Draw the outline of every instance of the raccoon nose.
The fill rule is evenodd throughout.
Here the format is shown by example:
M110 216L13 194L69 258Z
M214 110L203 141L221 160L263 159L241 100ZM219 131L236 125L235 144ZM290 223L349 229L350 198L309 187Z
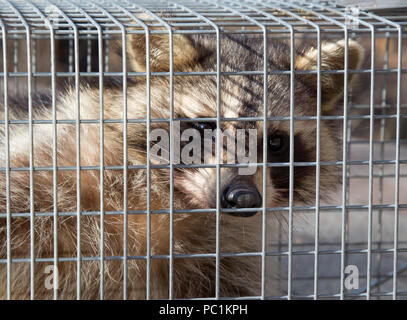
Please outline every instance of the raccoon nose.
M261 206L262 202L261 196L257 190L254 186L240 185L234 185L236 186L231 186L224 191L222 199L222 206L225 208L257 208ZM247 212L234 212L230 214L237 216L249 217L254 215L258 212L254 211Z

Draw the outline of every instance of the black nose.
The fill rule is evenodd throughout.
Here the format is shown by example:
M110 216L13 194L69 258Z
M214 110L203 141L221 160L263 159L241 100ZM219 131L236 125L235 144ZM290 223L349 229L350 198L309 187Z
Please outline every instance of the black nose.
M262 200L260 194L254 186L240 185L233 185L226 189L223 194L222 201L222 206L225 208L259 208L262 204ZM231 212L230 214L237 216L249 217L254 215L258 212L254 211L242 212Z

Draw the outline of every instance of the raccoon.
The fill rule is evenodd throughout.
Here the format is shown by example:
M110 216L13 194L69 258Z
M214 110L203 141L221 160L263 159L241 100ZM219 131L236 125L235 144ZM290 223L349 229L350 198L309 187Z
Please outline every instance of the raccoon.
M102 103L98 84L86 83L80 85L78 106L74 87L59 90L55 102L57 123L55 132L51 122L33 124L33 190L30 186L30 138L28 124L9 123L9 166L21 170L10 170L8 181L5 170L0 172L0 298L6 298L7 269L6 258L11 256L11 299L30 299L30 278L34 284L34 298L51 299L54 292L45 285L51 274L45 270L58 257L58 299L75 299L79 291L81 299L97 299L102 296L107 299L145 299L149 285L149 298L169 298L170 266L172 271L172 293L174 298L214 297L217 290L220 297L252 297L261 295L262 253L267 244L263 244L262 225L263 217L267 223L265 239L268 244L280 221L286 220L288 212L269 211L265 217L260 213L264 200L267 207L283 207L289 204L289 166L273 166L290 160L290 134L294 142L294 162L316 162L316 120L295 120L294 131L290 131L290 47L282 42L269 40L267 46L267 117L274 117L266 123L267 161L272 164L264 171L261 165L256 166L252 174L240 175L236 166L222 166L220 170L219 197L217 202L216 152L204 162L213 166L173 166L173 198L170 204L170 175L168 167L156 167L146 171L147 147L154 146L154 141L147 141L147 122L130 121L123 127L123 82L119 79L105 79ZM241 71L263 70L263 37L221 34L220 41L220 116L229 120L220 122L221 128L216 128L218 85L216 78L217 55L215 38L208 35L187 36L176 34L173 38L173 70L189 73L173 77L173 117L183 130L194 128L200 132L207 129L236 130L256 129L256 162L263 163L264 77L262 73L246 74ZM168 74L156 74L169 71L169 39L167 35L151 34L149 38L149 64L151 75L148 88L145 74L127 78L127 119L147 119L147 103L150 103L151 130L162 129L169 132L169 122L158 120L170 118L170 82ZM296 72L294 82L294 116L315 116L317 111L317 73ZM323 115L336 114L342 109L334 108L343 93L344 73L322 72L321 77L321 109ZM342 121L322 120L321 127L320 161L334 161L340 158ZM316 167L311 165L294 167L294 204L315 202ZM131 71L146 72L146 40L144 35L132 34L127 37L127 60ZM321 49L321 67L323 71L344 70L345 42L323 42ZM310 45L296 50L295 67L297 71L317 71L318 49ZM336 166L320 166L320 196L325 196L341 182ZM52 98L46 94L33 97L33 119L52 120ZM9 119L28 119L27 100L8 99ZM350 39L348 49L348 69L358 69L363 57L363 49ZM6 150L5 127L1 126L1 167L6 167ZM266 293L272 293L274 271L266 273ZM101 102L105 121L102 136L99 124L85 121L99 119ZM238 209L220 213L218 222L215 210L218 201L223 209ZM172 232L173 266L169 262L171 226ZM169 163L161 159L151 158L151 165ZM78 112L82 121L78 133L75 122ZM258 120L236 121L238 117L254 117ZM171 205L174 210L172 225L168 211ZM266 173L266 190L263 189L263 172ZM226 142L221 140L220 150L226 149ZM267 260L267 270L273 270L272 263ZM77 164L81 166L79 179L76 170ZM35 260L34 266L30 264L31 252ZM207 70L208 75L193 74ZM348 81L353 81L353 74L349 72ZM127 173L122 166L126 158ZM226 151L220 158L226 162ZM34 212L33 217L21 213ZM54 166L61 168L54 172Z

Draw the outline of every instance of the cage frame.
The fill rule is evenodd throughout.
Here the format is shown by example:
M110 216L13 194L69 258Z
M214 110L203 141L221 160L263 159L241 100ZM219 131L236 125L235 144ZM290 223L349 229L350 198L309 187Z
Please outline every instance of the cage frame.
M173 9L193 16L198 22L190 28L206 26L204 33L212 33L216 36L217 60L215 72L175 72L173 62L173 35L178 34L199 33L197 29L183 30L177 29L144 3L122 1L82 3L73 0L32 2L4 0L4 4L15 14L6 21L0 13L0 27L2 31L3 57L3 70L0 75L4 80L4 120L0 122L5 128L5 167L0 169L6 176L6 213L0 213L0 218L7 218L7 257L0 262L7 265L7 298L11 299L11 263L30 263L30 289L31 299L35 298L34 281L35 265L37 261L53 263L55 269L60 261L75 261L77 265L77 298L81 298L81 263L85 260L100 260L100 298L104 299L104 285L103 280L104 260L123 260L123 298L127 299L127 260L132 259L146 259L146 299L150 298L151 259L162 258L169 259L169 298L173 299L173 265L176 258L212 257L216 259L215 299L222 299L219 294L219 267L220 259L234 254L220 252L220 212L233 212L239 209L222 209L220 202L220 170L224 167L240 167L234 164L222 164L220 160L220 131L217 131L216 155L217 161L215 165L206 164L196 166L216 169L216 209L175 210L173 206L174 188L174 168L194 168L194 165L173 164L174 77L186 75L210 75L216 77L217 89L217 117L200 120L215 122L219 128L222 121L262 121L264 134L269 120L289 121L290 132L294 132L295 120L315 120L317 124L317 148L315 161L298 163L294 161L294 135L290 135L290 161L283 162L267 162L267 152L263 152L263 161L252 165L262 167L264 177L268 167L288 166L289 170L290 190L288 207L266 207L267 199L263 194L263 204L261 209L262 219L262 252L235 253L244 256L260 256L262 260L261 294L257 297L244 297L264 299L275 298L266 295L266 256L288 256L288 283L287 294L276 298L282 299L303 298L319 299L327 296L319 294L319 257L324 254L341 254L341 286L338 294L330 295L331 298L361 297L368 299L377 295L370 290L380 282L372 283L372 254L383 251L393 253L393 271L387 275L392 278L393 290L383 294L396 299L405 293L398 291L398 273L406 267L399 268L398 253L407 252L407 248L399 248L399 209L407 209L407 204L400 203L400 165L407 164L407 159L401 159L401 119L407 116L402 114L401 92L402 74L406 72L402 67L402 54L403 36L407 24L396 22L368 11L362 11L363 17L357 16L358 22L367 28L350 30L343 20L350 18L340 5L334 4L290 0L286 1L270 0L264 2L253 0L241 2L230 0L215 2L210 0L186 1L167 1ZM264 69L254 72L233 72L233 74L262 75L265 83L270 73L288 74L290 78L290 117L267 117L267 86L264 84L263 117L221 118L221 76L231 74L220 70L220 34L224 32L222 25L211 19L225 12L239 16L250 26L257 25L264 40ZM147 161L146 165L128 165L127 139L123 139L123 164L119 166L104 166L104 123L123 123L123 136L127 137L127 125L131 123L145 123L149 142L151 123L168 122L170 126L170 163L166 165L154 165ZM321 75L327 71L321 70L321 25L298 15L298 8L337 26L344 33L345 44L343 116L322 116L321 111ZM293 20L299 20L316 30L300 32L317 34L318 52L317 71L317 115L307 117L294 116L294 84L295 74L302 74L294 66L296 24L259 8L284 10ZM351 32L365 32L370 34L372 48L370 69L354 71L370 74L370 93L369 115L348 115L348 69L348 40ZM178 213L206 213L216 213L216 251L212 254L194 254L178 255L174 253L174 215ZM351 210L368 210L368 232L367 249L352 251L367 254L367 287L357 294L345 293L344 280L347 250L347 211ZM347 205L347 183L342 182L342 205L320 205L320 165L342 165L342 181L349 179L349 165L368 165L368 205ZM290 71L274 71L267 70L267 49L268 37L275 25L284 27L290 38ZM320 160L320 123L324 120L343 120L343 146L342 160L325 162ZM397 74L396 115L375 115L375 74L392 73ZM294 206L294 166L316 166L316 206ZM319 250L320 214L321 210L342 210L341 250ZM298 210L315 211L314 249L299 253L293 250L293 213ZM271 252L266 249L266 215L274 211L288 211L288 250ZM396 119L395 159L391 160L374 160L374 138L375 120L391 119ZM314 256L313 294L304 296L295 295L292 291L293 255L306 253ZM123 83L123 120L104 119L103 94L104 78L107 74L121 76ZM29 124L30 156L29 167L14 168L10 166L10 124ZM103 217L110 214L122 214L124 218L123 257L105 257L104 252ZM150 119L150 80L151 76L168 76L170 85L169 108L171 116L167 119ZM105 211L103 201L103 174L105 170L123 170L124 182L123 211ZM349 120L356 119L369 120L369 160L348 160L349 132ZM11 171L28 171L30 179L30 213L12 213L10 206L10 175ZM100 166L82 166L80 150L80 125L85 124L100 124ZM393 164L395 169L394 185L395 191L393 204L374 204L373 195L374 165ZM33 149L34 138L33 127L38 124L51 124L53 129L53 166L35 168ZM373 249L372 226L373 210L394 210L393 249ZM84 215L101 215L100 257L83 257L81 253L81 223L79 218ZM34 221L36 216L52 216L54 220L54 256L49 258L36 258L34 250ZM99 82L99 101L100 119L84 120L80 118L80 79L85 76L97 77ZM146 119L127 119L127 78L145 75L147 110ZM56 111L57 77L74 77L77 117L71 120L58 120ZM142 169L147 171L147 210L127 210L127 170ZM143 214L147 216L147 254L143 256L129 256L127 252L128 215ZM77 210L73 212L58 212L57 172L61 170L75 170L77 182ZM51 77L52 120L33 120L32 98L35 77ZM69 258L58 257L58 216L77 215L77 256ZM166 210L154 210L150 208L151 170L168 168L170 176L170 207ZM9 120L9 81L14 78L27 78L28 100L28 120ZM34 171L52 171L54 208L52 212L34 212ZM81 170L99 170L100 184L100 211L81 211ZM76 165L60 167L57 162L57 128L59 124L75 124ZM13 217L28 217L30 221L30 258L17 258L11 257L11 221ZM170 220L169 236L171 245L168 255L151 255L151 214L169 214ZM393 69L375 67L375 43L378 33L397 33L397 67ZM169 35L169 72L151 72L149 61L149 35L162 33ZM126 36L133 33L143 33L146 37L146 72L131 72L127 71ZM97 37L98 59L99 72L81 72L79 65L79 46L80 36L91 34ZM122 72L102 71L105 64L104 42L111 33L122 37ZM8 71L9 57L7 39L20 35L26 39L27 72ZM50 44L50 72L36 72L32 45L36 37L47 36L47 32L35 29L41 24L48 29ZM68 36L73 42L70 72L56 72L55 40L60 35ZM43 12L45 3L56 8L70 30L58 30ZM147 12L165 31L151 30L151 25L137 17L136 13ZM132 19L142 30L132 30L123 19ZM220 11L210 14L201 9L204 4ZM263 151L267 150L267 135L263 134ZM200 119L183 119L177 117L177 121L196 121ZM26 12L28 6L32 9L34 18ZM98 14L105 17L105 24L99 21ZM54 299L58 299L58 289L54 287ZM150 149L146 147L147 159L150 159ZM263 17L253 16L253 11ZM279 28L275 33L285 33ZM263 189L267 186L263 177ZM94 30L79 29L87 27ZM65 8L62 3L70 4ZM121 12L120 20L116 15Z

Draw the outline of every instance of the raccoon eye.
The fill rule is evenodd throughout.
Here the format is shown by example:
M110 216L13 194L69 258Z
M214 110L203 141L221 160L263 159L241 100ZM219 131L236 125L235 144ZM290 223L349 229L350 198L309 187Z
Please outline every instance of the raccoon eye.
M202 132L207 129L208 129L212 130L216 128L215 127L214 123L210 122L198 122L193 124L194 128Z
M287 139L285 136L277 134L278 135L273 135L269 137L269 147L272 152L278 153L282 153L286 150L287 146Z
M212 122L195 122L197 123L193 123L194 128L198 130L200 133L203 138L204 136L205 130L212 130L216 129L216 123ZM213 134L212 136L212 141L215 142L216 140L216 138Z

